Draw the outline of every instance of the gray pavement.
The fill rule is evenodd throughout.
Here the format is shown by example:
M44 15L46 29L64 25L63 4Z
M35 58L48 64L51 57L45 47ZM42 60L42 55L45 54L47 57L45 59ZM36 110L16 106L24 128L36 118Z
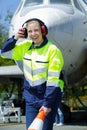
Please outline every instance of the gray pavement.
M84 114L83 112L81 116L81 113L77 113L79 114L76 113L78 112L74 113L70 122L65 124L62 126L55 126L54 125L53 130L87 130L87 113L85 112ZM2 120L0 120L0 130L26 130L25 117L26 116L22 116L21 119L21 123L18 123L15 117L13 116L11 117L11 121L12 122L8 123L8 119L7 118L5 123L4 124Z
M66 125L62 126L58 127L60 126L54 126L53 130L87 130L87 126L73 125ZM26 130L25 124L22 124L18 125L20 124L16 124L14 125L4 126L0 126L0 130Z

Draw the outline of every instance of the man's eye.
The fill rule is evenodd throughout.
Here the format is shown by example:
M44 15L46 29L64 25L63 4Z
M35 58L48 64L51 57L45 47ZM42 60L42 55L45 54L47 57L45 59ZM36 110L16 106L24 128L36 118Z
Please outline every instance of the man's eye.
M31 33L33 31L29 30L28 29L28 33Z

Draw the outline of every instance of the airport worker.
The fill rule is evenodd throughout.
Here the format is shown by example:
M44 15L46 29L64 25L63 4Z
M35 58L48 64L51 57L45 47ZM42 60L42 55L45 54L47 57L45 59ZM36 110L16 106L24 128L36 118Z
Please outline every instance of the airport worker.
M60 100L58 107L58 110L55 118L55 122L54 125L59 126L65 125L64 124L64 116L62 106L62 104ZM63 71L61 71L60 77L59 84L61 91L61 97L62 97L64 89L64 77L63 79L64 75L63 77Z
M17 33L9 39L6 42L2 47L1 51L2 55L6 54L9 50L10 56L10 58L14 60L18 60L23 61L24 84L24 92L23 92L26 103L26 128L27 130L31 123L32 122L39 111L43 110L46 116L43 126L43 130L53 130L53 125L55 118L56 112L57 114L58 103L60 102L61 98L61 91L59 85L59 79L60 73L63 67L64 63L62 53L53 43L48 40L46 34L47 36L48 31L47 27L44 22L38 19L34 18L25 22L23 26L26 26L25 30L24 28L19 29ZM19 39L21 38L25 39L20 43L17 43L18 38ZM25 36L26 38L28 34L28 38L26 40Z

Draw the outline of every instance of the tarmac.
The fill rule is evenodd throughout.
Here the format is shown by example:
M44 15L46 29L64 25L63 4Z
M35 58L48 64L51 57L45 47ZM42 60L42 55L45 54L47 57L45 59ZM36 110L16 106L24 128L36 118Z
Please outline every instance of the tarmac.
M54 126L53 130L87 130L87 126L83 126L75 125L66 125L62 126L58 127L60 126L56 127L58 126ZM16 124L17 125L5 126L0 126L0 130L26 130L25 125L25 124L18 125Z
M67 124L66 122L63 126L55 126L54 125L53 130L87 130L87 111L85 112L73 112L71 116L71 122L70 120ZM10 117L11 122L9 124L8 119L9 118L6 118L6 122L4 124L3 122L0 118L0 130L26 130L25 116L21 116L21 122L18 123L16 118L13 116Z

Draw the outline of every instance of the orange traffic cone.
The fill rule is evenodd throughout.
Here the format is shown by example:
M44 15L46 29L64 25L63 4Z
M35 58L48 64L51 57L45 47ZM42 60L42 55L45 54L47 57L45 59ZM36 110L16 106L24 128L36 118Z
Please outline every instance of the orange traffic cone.
M40 111L35 118L29 127L28 130L42 130L43 126L43 122L45 118L45 115L44 111Z

